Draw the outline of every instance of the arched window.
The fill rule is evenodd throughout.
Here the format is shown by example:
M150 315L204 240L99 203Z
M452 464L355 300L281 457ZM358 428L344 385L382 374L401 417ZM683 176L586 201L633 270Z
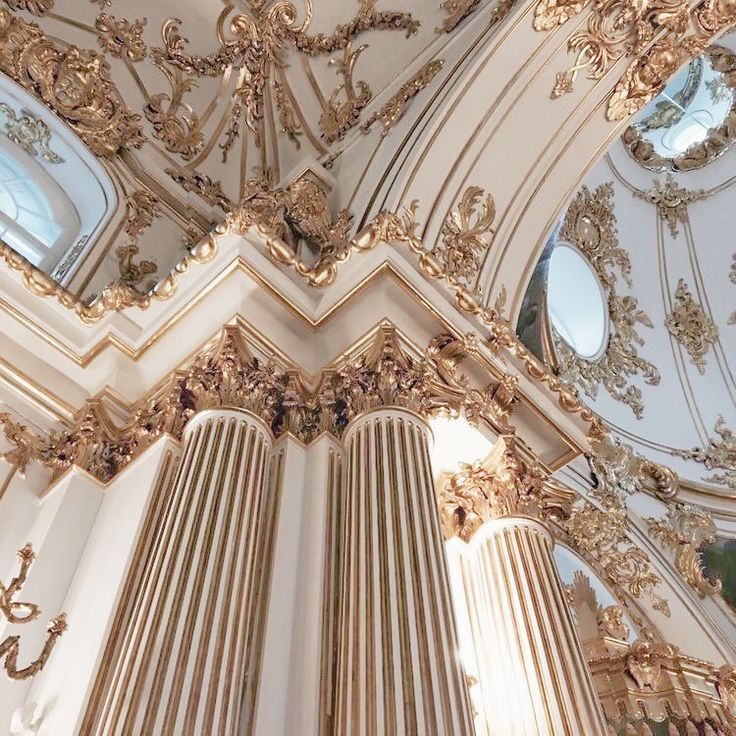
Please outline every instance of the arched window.
M94 244L115 210L117 198L112 180L103 166L70 129L39 101L10 79L0 73L0 239L35 266L66 286L85 262Z

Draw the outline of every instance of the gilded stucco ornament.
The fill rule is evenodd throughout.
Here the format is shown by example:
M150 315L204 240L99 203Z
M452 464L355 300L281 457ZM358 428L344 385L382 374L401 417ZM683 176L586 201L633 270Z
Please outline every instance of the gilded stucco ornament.
M674 294L674 298L670 312L666 315L664 324L671 335L688 353L691 361L701 374L705 373L705 356L716 342L719 335L718 327L712 319L695 299L684 279L680 278Z
M588 9L590 13L579 29L572 33L567 42L567 50L575 56L575 61L568 69L557 74L551 94L552 100L572 91L576 77L584 70L591 81L600 81L618 61L625 57L633 59L609 97L606 112L607 118L612 121L623 119L638 111L655 96L679 67L703 50L716 35L736 23L736 7L733 0L707 0L692 11L686 0L655 0L649 3L640 3L635 0L538 0L533 21L534 28L539 31L551 31Z
M264 134L262 126L267 89L272 83L276 70L284 64L283 54L289 47L306 56L319 56L345 49L354 39L369 30L402 30L408 36L416 32L418 24L410 14L392 11L378 11L374 10L375 0L361 0L359 13L345 24L338 25L331 34L310 35L307 30L312 20L312 1L305 3L304 17L300 20L296 5L283 0L246 0L248 10L234 16L228 26L233 38L225 40L224 29L219 29L219 36L223 41L217 50L207 55L189 54L186 49L187 40L180 34L181 21L172 17L162 26L163 51L168 62L191 76L220 76L227 68L244 69L242 80L233 93L232 104L220 147L224 160L240 135L240 127L243 122L253 136L257 146L261 146Z
M119 18L102 12L95 21L95 28L98 34L99 45L112 56L126 59L132 62L138 62L145 58L147 53L147 47L142 37L143 31L147 22L147 18L137 19L132 22L124 18Z
M668 173L663 184L658 179L654 180L653 186L649 191L635 190L634 195L656 206L659 217L666 223L673 238L678 235L677 223L689 224L688 205L704 198L706 194L704 190L688 190L674 181L672 174Z
M483 188L471 186L463 194L459 203L451 210L442 226L440 239L432 251L443 267L446 274L464 287L472 289L477 280L485 253L489 246L488 236L493 233L492 226L496 213L493 197L489 193L483 201Z
M386 136L395 125L400 121L404 114L409 100L429 85L441 70L444 64L444 60L432 60L426 64L408 80L402 84L399 88L380 109L371 115L361 126L361 130L366 133L370 131L376 122L380 122L382 126L381 137Z
M268 423L276 437L288 432L307 444L326 431L340 438L350 420L362 412L387 405L400 405L429 416L439 412L456 415L467 406L476 406L478 417L497 427L503 427L516 397L502 381L485 391L475 391L457 370L458 352L448 347L447 335L438 337L424 354L410 355L402 346L395 328L385 323L377 331L372 342L355 355L344 356L338 364L321 372L313 387L306 384L299 370L277 366L272 360L258 358L249 350L238 327L226 326L216 342L197 356L186 370L175 371L162 387L140 400L127 422L114 421L100 400L88 400L72 426L41 437L14 421L8 414L0 414L5 436L13 447L1 457L16 467L25 467L32 459L47 468L56 479L73 465L81 468L106 484L163 433L180 439L185 424L199 410L231 405L252 410Z
M484 523L490 520L504 517L523 516L541 517L545 503L544 484L546 477L538 463L523 461L517 445L518 441L512 434L501 437L487 458L470 464L463 464L457 473L442 473L437 483L441 521L445 538L459 537L468 543Z
M723 586L720 580L710 581L706 576L700 553L701 548L716 541L716 528L712 518L708 512L689 505L670 508L665 519L646 518L649 532L675 554L675 567L689 585L702 597L718 594Z
M677 171L688 171L700 168L710 163L730 148L736 140L736 54L731 50L719 45L711 45L703 52L707 56L714 70L723 74L723 88L719 88L719 94L730 94L733 100L731 110L721 124L710 129L705 139L688 147L684 152L670 158L659 156L651 143L641 135L641 122L630 126L623 133L622 140L626 149L635 160L644 167L656 171L671 169Z
M144 138L139 121L140 117L127 107L110 79L108 63L93 51L83 50L73 46L62 48L44 34L35 23L25 21L4 10L0 10L0 70L9 76L40 99L69 124L94 154L107 157L115 155L121 147L138 148L143 144Z
M728 665L723 665L718 672L718 689L724 706L728 711L732 718L736 719L736 667Z
M650 385L658 385L661 376L653 364L639 355L637 348L645 343L638 331L637 326L653 327L650 319L638 306L637 298L629 295L620 296L616 290L619 278L630 286L631 263L627 251L619 245L613 198L613 185L606 182L591 192L585 185L569 206L560 230L559 239L574 244L588 258L607 294L610 334L605 351L599 359L589 360L578 355L560 338L555 339L559 375L572 386L579 386L586 395L596 399L601 384L611 397L628 405L639 419L644 411L641 389L629 382L631 377L639 375Z
M736 254L733 254L731 267L729 273L729 278L732 283L736 285ZM732 325L736 324L736 310L730 316L728 320L728 324Z
M33 621L40 615L40 609L36 604L18 601L16 597L20 592L27 579L28 572L36 556L30 544L27 544L16 553L20 563L20 570L7 586L0 582L0 613L9 624L25 624ZM3 664L8 677L13 680L25 680L32 677L43 669L58 639L68 627L65 614L61 613L49 623L47 629L48 636L41 653L34 661L25 667L18 669L17 662L19 652L20 636L10 635L0 642L0 660L4 660Z
M727 425L722 415L718 417L713 430L720 439L710 439L708 446L704 447L697 447L690 450L681 450L674 452L677 456L700 463L710 470L724 471L705 478L706 481L736 489L736 435Z
M626 668L640 690L647 688L651 690L656 690L662 677L665 661L675 655L676 651L671 645L657 642L649 635L644 639L638 639L631 646L626 659Z
M4 126L4 133L7 138L31 156L41 156L50 163L61 163L65 160L52 150L50 143L51 139L51 131L46 123L26 110L22 110L19 115L4 102L0 102L0 111L6 119Z
M43 15L51 10L54 6L54 0L2 0L11 10L18 11L24 11L37 16Z

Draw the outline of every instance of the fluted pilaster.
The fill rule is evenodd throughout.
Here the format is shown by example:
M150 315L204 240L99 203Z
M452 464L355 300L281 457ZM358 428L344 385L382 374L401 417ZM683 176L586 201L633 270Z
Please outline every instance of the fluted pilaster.
M472 733L464 676L459 665L446 566L428 455L428 426L422 418L407 410L395 407L369 411L353 421L345 435L345 490L341 613L336 682L336 713L334 733L343 736L415 734L464 736Z
M502 438L487 463L469 467L457 475L444 479L441 495L445 531L453 544L461 547L457 556L471 629L478 686L474 702L486 735L543 736L602 736L608 733L552 555L553 537L541 514L544 503L540 470L526 466Z
M151 539L138 546L143 560L134 560L129 574L135 576L132 599L119 604L126 607L111 635L82 730L86 733L205 734L231 735L248 733L249 684L256 677L261 597L269 567L265 559L273 522L273 505L267 495L271 434L265 423L248 411L221 409L197 413L184 431L184 454L172 490L151 509Z

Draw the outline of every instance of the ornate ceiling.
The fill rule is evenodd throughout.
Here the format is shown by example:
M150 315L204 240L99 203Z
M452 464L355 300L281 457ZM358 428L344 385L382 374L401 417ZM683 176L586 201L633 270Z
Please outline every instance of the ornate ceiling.
M598 360L581 360L560 339L556 342L560 373L575 385L591 407L616 429L622 440L653 460L673 468L687 483L725 494L736 492L736 272L734 265L734 214L736 150L732 148L698 169L656 172L642 166L624 137L613 144L604 158L594 167L568 208L557 238L574 243L592 263L607 296L612 334L605 354ZM733 49L736 43L733 34L720 42Z

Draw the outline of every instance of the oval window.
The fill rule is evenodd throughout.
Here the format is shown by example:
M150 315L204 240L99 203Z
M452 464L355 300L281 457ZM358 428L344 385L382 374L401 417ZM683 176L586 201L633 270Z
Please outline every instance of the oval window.
M597 276L589 262L573 247L564 243L557 243L550 257L547 285L547 309L553 327L562 339L581 357L589 360L599 356L607 344L608 326L607 305L605 296Z

